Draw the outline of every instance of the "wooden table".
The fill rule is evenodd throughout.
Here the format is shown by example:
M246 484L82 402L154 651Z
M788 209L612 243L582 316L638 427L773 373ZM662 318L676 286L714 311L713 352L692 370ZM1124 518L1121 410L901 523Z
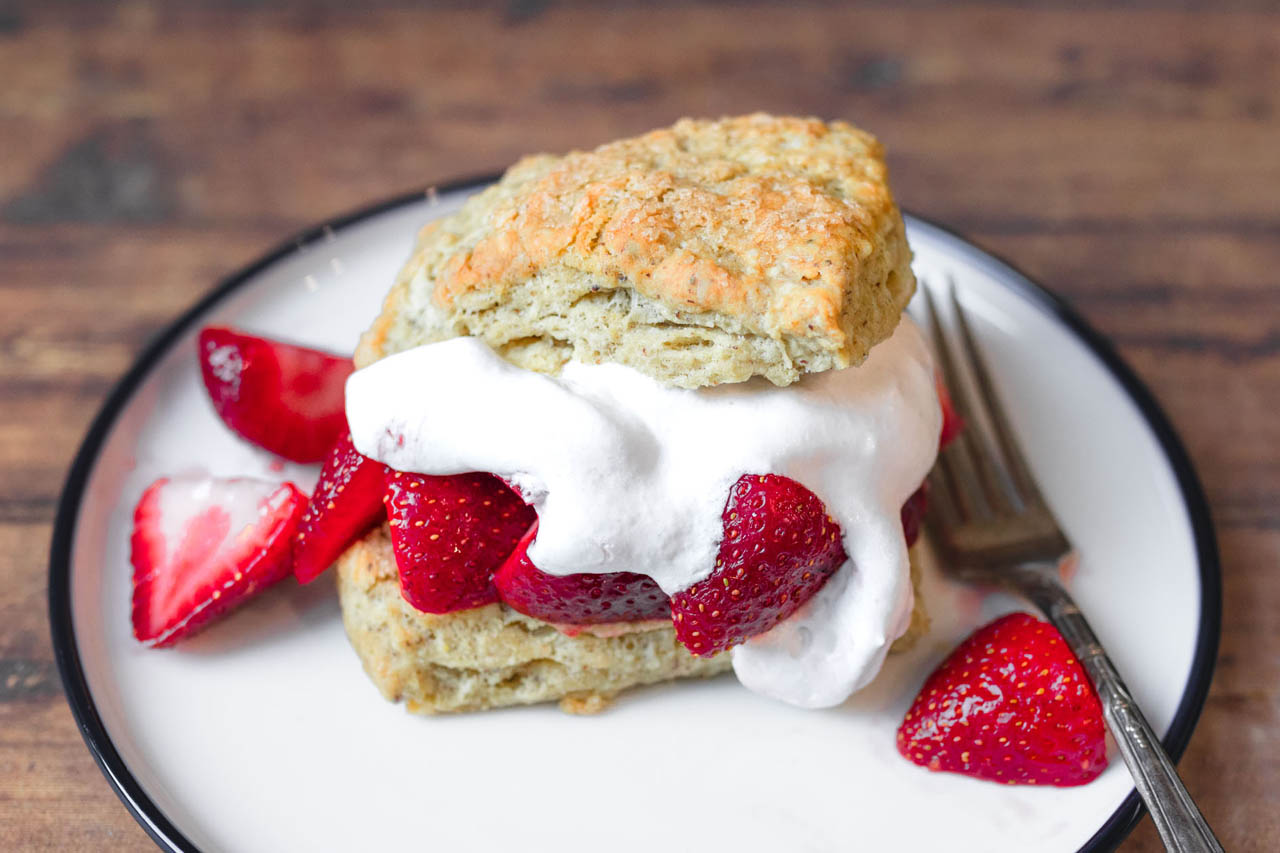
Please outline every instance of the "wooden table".
M1217 674L1205 712L1180 768L1229 850L1280 850L1280 333L1280 15L1274 2L1086 4L1067 12L1042 2L1023 12L999 2L873 4L863 8L771 2L716 7L674 3L647 10L623 2L608 10L524 0L480 10L421 11L411 2L286 4L130 2L114 6L33 0L0 4L0 616L0 850L151 850L151 845L91 762L63 698L47 635L45 577L51 519L64 472L95 409L147 340L216 281L299 227L412 187L499 168L525 151L587 146L678 118L762 109L849 118L879 133L891 152L894 183L904 206L951 226L1004 256L1071 301L1115 343L1164 404L1199 467L1218 523L1225 576L1225 621ZM1160 849L1147 819L1124 849Z

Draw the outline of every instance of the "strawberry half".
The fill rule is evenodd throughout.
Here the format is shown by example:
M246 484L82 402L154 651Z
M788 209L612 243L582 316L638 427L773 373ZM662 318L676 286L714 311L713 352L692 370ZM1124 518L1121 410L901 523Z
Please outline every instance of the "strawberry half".
M331 450L325 462L315 489L299 521L293 553L293 572L300 583L308 583L327 569L350 543L370 529L384 516L385 466L360 454L354 447L349 433L344 433Z
M1097 777L1107 766L1101 705L1084 671L1055 627L1026 613L1013 613L982 627L960 645L927 680L897 731L898 751L909 760L931 770L953 772L1008 784L1082 785Z
M433 476L387 471L384 496L403 598L420 611L431 613L444 613L476 607L499 600L491 577L536 519L535 512L497 476L485 473Z
M345 381L354 368L349 358L249 335L224 327L207 327L200 332L198 345L203 381L216 411L229 428L249 441L273 453L299 463L320 462L347 428L344 407Z
M537 535L536 521L493 577L493 582L502 601L517 611L540 620L569 625L583 625L670 618L670 600L652 579L644 575L626 572L598 574L582 573L560 576L548 574L536 568L527 555L527 550Z
M306 498L292 483L278 484L255 480L190 477L158 480L145 491L136 508L131 543L133 574L132 620L135 637L147 646L167 646L193 633L289 573L292 536Z
M795 481L778 475L747 475L736 481L722 514L723 534L715 571L708 578L672 596L672 611L677 637L692 653L706 657L768 630L795 611L814 594L846 559L838 524L828 516L820 498Z

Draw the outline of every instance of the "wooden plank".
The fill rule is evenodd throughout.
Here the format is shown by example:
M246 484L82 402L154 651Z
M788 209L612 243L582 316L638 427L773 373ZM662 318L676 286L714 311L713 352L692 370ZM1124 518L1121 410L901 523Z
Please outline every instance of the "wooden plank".
M690 115L765 109L851 118L876 131L888 145L896 189L904 205L974 237L1069 299L1116 344L1166 407L1200 469L1220 528L1227 612L1217 678L1182 770L1230 850L1270 850L1280 845L1280 819L1271 806L1280 777L1280 578L1274 571L1280 548L1280 239L1280 17L1273 2L1153 2L1009 5L997 2L658 4L505 3L424 10L403 0L362 3L95 3L23 1L0 12L0 399L0 850L153 849L97 772L59 692L45 620L44 575L51 518L65 468L97 406L146 341L215 282L302 226L415 186L501 168L523 152L583 147ZM1161 850L1147 820L1123 849Z
M497 169L525 151L587 145L680 116L762 108L852 117L874 127L889 144L903 201L949 220L1136 221L1150 226L1280 222L1275 196L1263 190L1280 176L1276 147L1280 33L1273 16L1236 13L1185 14L1124 10L1055 11L840 9L800 16L783 6L751 6L730 40L719 38L720 12L703 8L639 10L552 9L513 29L499 15L443 11L426 27L408 10L387 10L352 21L348 28L302 27L289 17L191 11L126 16L107 34L32 21L7 51L19 75L0 95L5 136L19 140L17 154L0 167L0 191L16 195L6 215L21 222L58 216L59 188L95 160L154 188L121 212L135 218L255 218L272 211L302 221L447 175ZM668 34L655 45L630 36L645 26ZM52 131L65 147L26 144Z

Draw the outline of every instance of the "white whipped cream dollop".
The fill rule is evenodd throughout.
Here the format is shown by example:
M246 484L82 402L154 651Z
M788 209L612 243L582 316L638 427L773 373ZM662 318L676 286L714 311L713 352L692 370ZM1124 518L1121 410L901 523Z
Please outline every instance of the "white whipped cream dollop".
M874 347L863 365L810 375L783 389L760 380L696 390L672 389L625 365L568 363L557 378L527 371L502 360L482 340L466 337L430 344L388 357L350 376L345 406L357 450L398 470L438 475L477 471L494 472L514 485L539 513L539 533L528 554L537 567L552 574L629 571L649 575L670 595L711 575L722 534L721 514L733 483L744 474L781 474L814 491L841 527L848 560L808 603L781 624L733 650L734 667L741 681L752 690L804 707L836 705L877 674L889 646L908 627L913 595L899 508L924 479L935 458L941 423L931 356L916 326L905 316L892 336Z

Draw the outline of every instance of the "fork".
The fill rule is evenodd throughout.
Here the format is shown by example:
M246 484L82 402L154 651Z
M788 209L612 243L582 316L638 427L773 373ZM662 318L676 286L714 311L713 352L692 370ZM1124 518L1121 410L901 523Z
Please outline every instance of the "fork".
M941 453L930 478L930 506L925 525L947 571L967 582L1009 588L1034 604L1061 633L1088 674L1101 701L1106 723L1168 851L1223 851L1179 777L1172 762L1080 610L1061 583L1059 567L1074 559L1074 550L1047 505L1016 442L951 281L947 288L958 333L956 349L948 345L930 287L920 282L934 350L954 406L966 428ZM961 380L961 366L972 380L972 386Z

